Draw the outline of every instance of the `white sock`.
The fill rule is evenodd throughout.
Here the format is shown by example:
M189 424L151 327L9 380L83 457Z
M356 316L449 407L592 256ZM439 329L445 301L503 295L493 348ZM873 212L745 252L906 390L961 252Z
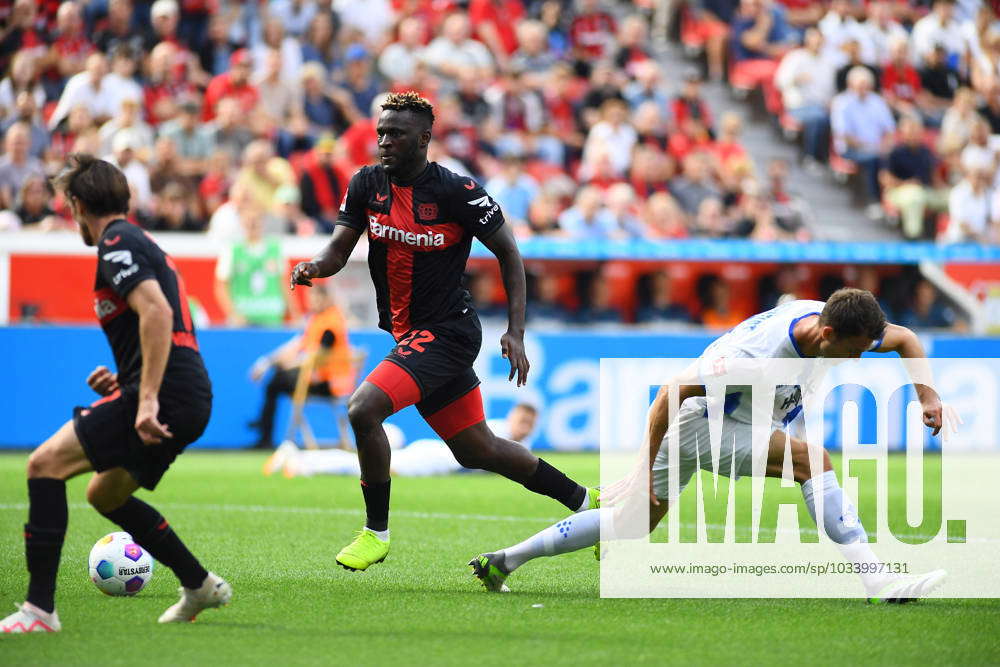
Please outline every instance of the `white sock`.
M373 530L366 526L364 529L374 534L377 538L383 542L389 542L389 537L390 533L388 529L383 531L379 531Z
M568 517L547 528L518 544L503 550L504 566L510 573L526 562L537 557L557 555L574 551L596 544L600 538L600 510L588 510Z
M845 495L837 480L835 472L831 470L804 482L801 486L806 505L812 517L816 521L816 512L814 496L817 492L822 493L824 509L823 523L827 534L837 544L838 548L845 559L860 566L859 576L869 593L880 587L886 580L886 575L875 572L867 572L863 570L876 570L881 562L869 546L866 532L859 519L854 505Z

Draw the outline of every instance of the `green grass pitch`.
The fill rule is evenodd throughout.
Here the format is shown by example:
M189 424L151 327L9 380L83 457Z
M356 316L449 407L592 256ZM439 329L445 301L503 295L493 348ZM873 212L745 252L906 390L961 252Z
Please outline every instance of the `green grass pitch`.
M290 480L260 475L263 455L192 452L180 458L154 494L144 494L168 519L206 566L226 577L235 587L234 601L225 609L205 611L195 624L159 626L155 618L176 599L177 581L166 568L159 569L149 587L135 598L104 598L88 580L85 559L94 541L116 528L84 504L85 477L69 483L70 523L59 580L58 605L64 629L60 635L0 636L0 665L395 664L700 664L794 663L799 664L995 664L1000 662L1000 601L933 599L901 607L873 607L856 600L600 600L597 565L589 550L530 564L511 578L512 595L487 595L470 575L466 562L479 551L498 548L532 533L565 514L560 506L490 474L396 480L393 485L392 550L386 562L365 573L349 573L334 564L334 555L362 524L361 494L354 479L331 477ZM0 603L5 614L23 599L26 584L21 527L25 519L24 454L0 455ZM584 483L597 483L598 456L552 454L547 459Z

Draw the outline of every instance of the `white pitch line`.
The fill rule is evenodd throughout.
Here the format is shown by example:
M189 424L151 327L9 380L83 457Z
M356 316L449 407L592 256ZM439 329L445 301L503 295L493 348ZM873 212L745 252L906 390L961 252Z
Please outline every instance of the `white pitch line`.
M185 510L263 513L311 514L350 516L363 516L363 511L359 509L249 505L178 503L156 503L157 507ZM536 517L493 515L441 513L392 510L390 514L394 517L439 520L458 520L516 522L555 522L564 517ZM0 504L0 510L28 510L28 503ZM70 508L84 509L92 507L87 503L69 503Z
M249 505L181 503L157 503L157 507L169 508L181 510L233 512L352 516L362 516L363 512L359 509ZM494 522L526 523L558 521L566 517L540 517L424 512L401 510L392 510L391 517L437 520L464 520ZM0 504L0 510L28 510L28 503ZM967 538L965 543L1000 543L1000 538ZM801 532L796 529L782 529L777 531L777 535L797 535ZM912 535L916 538L945 542L942 536ZM70 508L84 509L92 507L87 503L69 503ZM815 529L803 529L800 534L814 536L818 534ZM726 528L719 524L707 524L706 528L717 530ZM681 522L682 527L691 527L696 524L688 522Z

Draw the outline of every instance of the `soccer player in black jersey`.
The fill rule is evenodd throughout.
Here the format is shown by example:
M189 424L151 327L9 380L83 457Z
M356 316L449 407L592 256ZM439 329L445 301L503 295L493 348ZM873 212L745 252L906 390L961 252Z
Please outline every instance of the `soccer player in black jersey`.
M597 492L579 485L516 443L495 436L486 425L478 379L472 368L481 346L482 329L468 293L460 284L474 236L498 258L508 299L509 325L500 342L503 355L510 361L510 378L525 384L530 367L524 351L525 274L519 251L498 204L473 179L461 177L426 158L434 117L431 105L415 93L389 94L376 126L380 164L361 168L352 178L329 245L315 258L292 269L291 288L338 273L363 233L368 235L370 272L375 286L381 328L392 333L397 344L350 398L348 411L357 444L368 521L355 540L337 554L337 563L350 570L363 570L387 557L389 546L390 449L381 423L390 415L413 404L465 467L485 469L506 476L533 491L550 496L574 511L597 506Z
M183 280L170 257L144 231L125 220L130 195L126 178L116 166L82 153L70 158L70 166L58 177L56 185L65 195L86 245L97 247L98 262L94 293L94 309L111 347L118 372L99 366L87 378L88 385L103 398L86 407L77 407L72 418L30 455L27 466L29 514L25 530L25 546L29 576L28 596L17 612L0 621L0 632L60 631L61 627L54 601L57 571L68 518L65 480L95 470L86 494L95 509L116 524L161 563L171 568L182 584L180 601L163 612L159 622L190 622L201 610L227 603L232 593L229 583L204 569L157 510L132 495L140 486L152 490L178 454L200 436L208 423L212 399L211 384L202 360L188 308Z

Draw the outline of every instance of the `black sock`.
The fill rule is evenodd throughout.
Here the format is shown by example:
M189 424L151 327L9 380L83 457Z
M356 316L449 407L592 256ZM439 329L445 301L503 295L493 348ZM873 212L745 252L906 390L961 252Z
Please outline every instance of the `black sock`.
M201 587L208 573L183 543L160 513L154 508L135 497L130 497L121 507L103 515L127 532L156 559L173 571L184 587L192 589Z
M55 607L54 599L59 561L68 521L65 481L51 478L28 479L29 513L28 523L24 527L26 560L29 573L29 585L26 600L47 612L51 613Z
M367 514L366 527L374 531L383 531L388 530L388 520L391 479L381 483L368 483L362 480L361 483Z
M587 493L587 489L570 479L566 475L540 458L535 471L524 484L528 490L548 496L558 501L572 511L577 511L582 505Z

